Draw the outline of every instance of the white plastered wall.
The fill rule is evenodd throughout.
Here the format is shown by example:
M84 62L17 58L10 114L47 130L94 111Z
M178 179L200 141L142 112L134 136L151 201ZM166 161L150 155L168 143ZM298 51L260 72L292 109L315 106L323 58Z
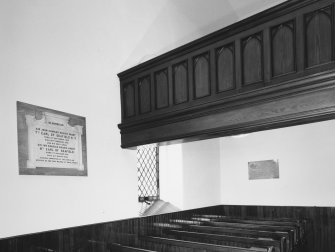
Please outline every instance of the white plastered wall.
M62 1L24 0L0 1L0 113L1 119L0 142L1 163L0 176L0 238L29 233L132 217L137 215L137 191L136 156L134 151L120 149L120 136L116 125L120 122L120 106L117 73L133 65L230 24L244 17L283 1L273 0L233 1L212 0L211 4L200 0L146 0L142 1L124 0L111 1L107 0L88 1L74 0ZM18 167L16 120L16 100L86 117L87 129L88 169L88 177L18 176Z
M280 205L303 206L335 206L335 198L333 194L335 190L335 171L334 167L335 161L334 149L335 143L335 120L317 123L253 133L241 138L237 138L229 137L221 139L221 150L220 154L221 160L221 204L254 205ZM248 180L248 162L253 161L269 160L270 159L279 160L279 179L274 179Z
M209 140L193 142L183 144L182 150L183 156L183 195L184 209L188 209L197 208L215 205L219 205L221 196L220 185L220 142L218 138Z
M167 201L181 209L190 209L216 205L220 204L221 197L220 178L220 138L209 140L164 146L160 146L160 177L161 199Z
M335 143L335 120L321 122L248 134L242 137L227 137L182 144L173 151L179 151L181 162L179 158L178 172L182 173L183 184L177 188L180 193L176 193L176 187L174 191L176 197L180 197L183 203L183 209L187 209L221 204L230 205L265 205L288 206L335 206L335 198L333 193L335 189L335 171L334 167L335 161L334 149ZM279 160L279 179L269 179L249 180L248 173L248 161Z
M137 197L136 151L120 149L120 135L117 126L121 119L120 112L119 84L116 73L140 61L139 55L133 55L133 49L147 51L146 42L142 35L154 25L155 15L165 6L165 1L147 1L143 2L133 1L41 1L37 0L27 1L21 0L9 1L0 1L0 83L1 87L0 112L1 119L0 144L1 161L0 178L0 238L23 234L132 217L138 214ZM16 112L16 100L86 117L87 135L88 177L18 176L18 162ZM160 51L162 45L168 35L160 37L150 48L154 51ZM152 15L137 15L148 10Z
M183 209L188 209L198 207L221 204L222 195L220 175L222 171L220 167L220 139L213 139L211 140L184 144L172 145L167 148L165 146L161 147L160 174L161 198ZM145 36L149 37L153 34L161 34L168 32L175 37L174 42L161 49L167 51L179 45L200 37L224 27L284 1L282 0L270 0L230 1L214 0L209 2L201 0L185 1L175 0L169 2L164 11L157 16L157 20L169 20L169 24L174 24L173 27L178 27L178 29L170 29L169 25L165 31L154 25ZM176 157L173 161L165 159L172 156ZM173 11L174 19L168 17ZM179 175L184 183L180 183Z
M183 165L182 144L174 144L176 145L159 146L159 164L160 190L160 198L165 201L170 203L180 209L184 209L183 193Z

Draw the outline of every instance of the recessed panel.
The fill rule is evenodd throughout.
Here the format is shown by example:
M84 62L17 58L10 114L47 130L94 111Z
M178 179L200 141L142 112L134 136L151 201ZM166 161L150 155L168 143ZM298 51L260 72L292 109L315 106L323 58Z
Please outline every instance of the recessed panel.
M187 62L185 61L180 63L173 66L173 98L174 104L178 104L183 103L188 101L188 79L187 74L188 76L187 66Z
M216 60L216 64L217 86L217 92L221 92L233 89L235 88L235 76L234 78L235 72L234 47L233 45L229 45L218 49L216 53L217 57Z
M159 109L164 108L169 106L169 96L168 77L168 73L167 69L160 71L155 73L155 92L156 108Z
M271 39L272 61L272 73L273 77L285 74L295 71L295 29L294 23L295 22L291 21L272 28L271 31L271 35L272 41Z
M132 82L124 85L123 90L123 101L124 117L130 117L135 115L135 86L134 82Z
M210 73L209 58L209 54L207 53L199 56L195 57L193 61L194 67L194 96L196 99L210 95Z
M140 114L142 114L147 113L151 111L151 87L150 76L146 76L146 77L139 79L138 87L139 91L139 110Z
M333 31L332 18L333 14L332 7L327 7L310 13L305 16L305 32L306 56L307 54L306 65L307 67L311 67L329 62L333 60Z
M262 33L257 34L253 35L246 38L242 41L243 75L243 84L246 85L257 83L263 80L263 50Z

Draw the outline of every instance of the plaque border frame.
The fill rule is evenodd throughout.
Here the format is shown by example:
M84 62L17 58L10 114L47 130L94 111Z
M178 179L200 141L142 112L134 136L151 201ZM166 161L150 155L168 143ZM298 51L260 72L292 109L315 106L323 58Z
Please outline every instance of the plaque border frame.
M38 106L18 101L16 102L17 112L17 124L18 146L18 157L19 175L39 175L62 176L88 176L87 157L87 150L86 127L86 119L85 117L72 114L60 111ZM81 138L78 140L81 145L81 153L79 153L81 160L81 169L69 168L55 168L43 167L29 168L27 164L29 161L30 156L29 151L31 154L28 138L29 138L28 127L26 121L26 117L32 117L37 120L42 119L44 115L49 113L57 115L61 117L65 117L69 118L69 125L75 128L80 128L81 132Z

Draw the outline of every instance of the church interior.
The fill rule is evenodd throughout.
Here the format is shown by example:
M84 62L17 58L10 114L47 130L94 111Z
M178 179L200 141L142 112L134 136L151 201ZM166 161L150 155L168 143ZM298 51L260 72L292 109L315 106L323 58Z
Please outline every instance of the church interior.
M0 114L2 118L0 151L3 162L0 178L0 252L47 252L161 251L182 252L214 251L237 252L265 251L270 252L335 252L335 172L334 168L335 124L335 0L250 0L246 1L220 0L116 0L78 1L4 0L0 2L1 85ZM31 141L29 133L23 133L28 145L22 145L22 134L19 107L22 103L50 112L59 110L60 115L77 115L84 120L84 138L80 138L78 159L84 160L84 173L78 172L71 176L46 172L50 167L38 173L39 167L20 169L32 158ZM149 144L155 145L157 177L158 196L153 200L147 197L139 198L138 149ZM166 208L140 217L143 206L148 209L160 201L165 202ZM48 128L64 127L59 123Z

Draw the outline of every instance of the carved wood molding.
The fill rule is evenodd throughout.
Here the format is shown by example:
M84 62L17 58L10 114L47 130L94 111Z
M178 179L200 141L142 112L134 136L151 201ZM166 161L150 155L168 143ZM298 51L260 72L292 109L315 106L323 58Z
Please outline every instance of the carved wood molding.
M287 126L335 118L334 113L335 99L334 26L335 19L334 14L335 0L313 0L301 1L293 0L284 3L197 40L123 72L119 74L121 89L122 123L118 125L121 131L122 147L129 147L154 142L187 141Z

